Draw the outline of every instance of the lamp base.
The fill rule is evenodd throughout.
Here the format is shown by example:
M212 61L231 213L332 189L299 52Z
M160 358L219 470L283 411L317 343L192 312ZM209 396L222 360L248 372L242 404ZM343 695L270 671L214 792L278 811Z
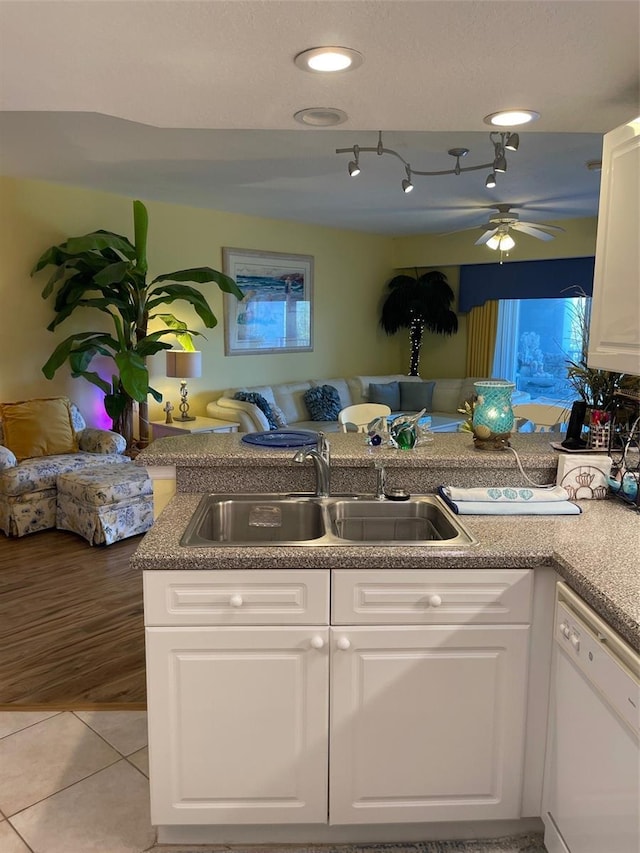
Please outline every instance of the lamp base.
M498 434L492 433L486 437L480 437L474 434L473 439L475 449L486 451L503 451L510 447L510 443L509 439L512 433L508 433Z
M182 422L195 421L197 417L186 415L187 414L182 414L179 416L173 418L174 422Z

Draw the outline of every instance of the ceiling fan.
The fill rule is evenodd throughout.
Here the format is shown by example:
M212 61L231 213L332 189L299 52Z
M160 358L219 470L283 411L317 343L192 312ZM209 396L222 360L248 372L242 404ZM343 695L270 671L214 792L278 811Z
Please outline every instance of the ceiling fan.
M486 245L491 249L509 250L516 244L509 232L512 230L519 231L541 240L548 241L554 239L555 235L553 232L564 232L563 228L549 224L520 221L519 215L513 211L514 206L506 204L497 204L491 207L498 212L490 215L488 223L476 227L482 227L486 229L479 239L475 243L475 245Z

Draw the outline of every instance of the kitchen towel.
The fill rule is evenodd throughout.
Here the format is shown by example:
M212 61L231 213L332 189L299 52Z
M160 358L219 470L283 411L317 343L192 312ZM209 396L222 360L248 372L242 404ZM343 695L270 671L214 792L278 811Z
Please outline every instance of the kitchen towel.
M440 486L437 492L456 514L469 515L577 515L581 513L580 507L569 501L566 490L556 487L548 490L541 489L491 487L484 489L464 489ZM541 499L540 492L548 495L548 500Z

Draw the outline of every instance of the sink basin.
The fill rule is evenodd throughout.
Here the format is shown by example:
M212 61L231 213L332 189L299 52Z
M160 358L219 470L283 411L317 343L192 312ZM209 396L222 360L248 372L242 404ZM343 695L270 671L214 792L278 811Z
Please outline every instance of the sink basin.
M220 544L244 544L248 545L279 544L290 542L312 541L325 535L322 505L307 499L287 499L277 495L252 495L210 495L203 499L185 532L181 544L193 545Z
M455 518L434 498L426 496L400 502L370 500L366 501L337 500L328 508L332 534L341 539L361 543L379 543L394 542L425 544L443 543L451 545L451 540L468 538L467 545L474 541Z
M297 496L277 494L210 494L201 500L181 539L181 544L187 546L215 546L310 545L317 546L390 545L397 544L423 546L469 546L476 541L438 497L429 495L417 496L405 501L377 500L366 496L332 497Z

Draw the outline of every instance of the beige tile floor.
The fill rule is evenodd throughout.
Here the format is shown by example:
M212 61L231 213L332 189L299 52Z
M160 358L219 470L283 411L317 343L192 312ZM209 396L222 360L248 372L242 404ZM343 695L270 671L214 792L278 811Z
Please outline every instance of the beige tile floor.
M136 711L0 712L0 852L5 853L141 853L153 847L156 834L150 823L149 808L146 713Z

